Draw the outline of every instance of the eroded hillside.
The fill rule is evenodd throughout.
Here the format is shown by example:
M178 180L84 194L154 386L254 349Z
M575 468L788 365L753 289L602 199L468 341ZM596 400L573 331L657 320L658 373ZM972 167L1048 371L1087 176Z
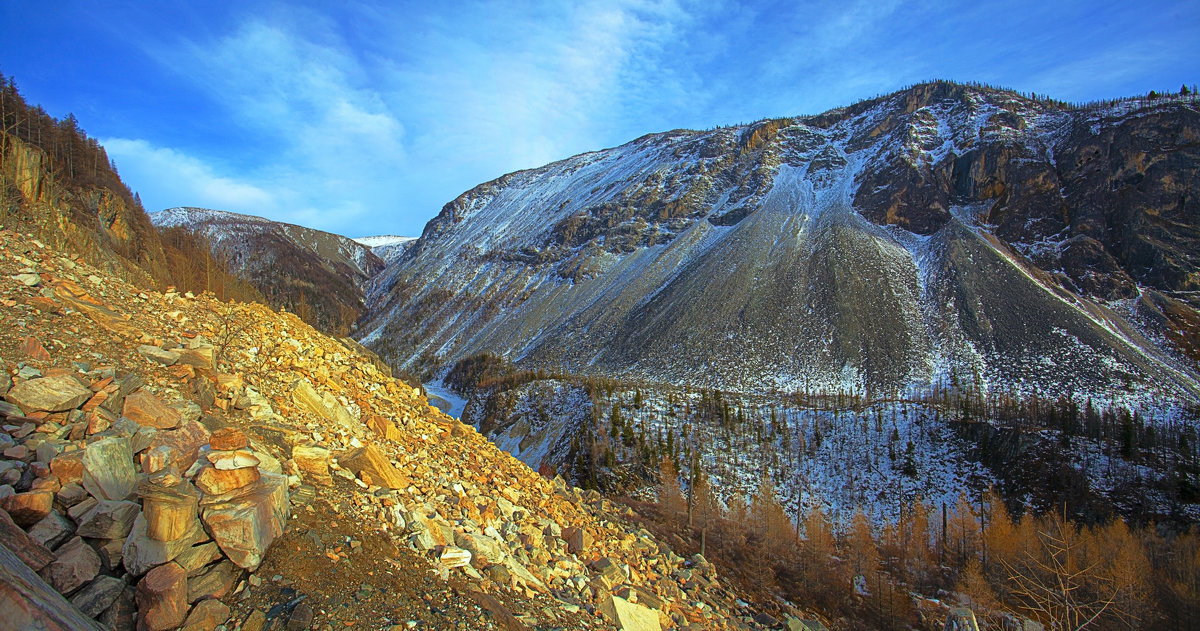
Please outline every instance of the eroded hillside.
M480 185L447 205L412 247L382 273L372 292L365 341L396 366L432 371L479 352L494 352L525 367L754 392L817 390L866 393L919 390L952 383L1054 396L1066 392L1126 402L1197 399L1195 273L1200 116L1189 98L1072 108L992 89L935 82L814 117L776 120L704 132L677 131L647 136L617 148L582 155Z

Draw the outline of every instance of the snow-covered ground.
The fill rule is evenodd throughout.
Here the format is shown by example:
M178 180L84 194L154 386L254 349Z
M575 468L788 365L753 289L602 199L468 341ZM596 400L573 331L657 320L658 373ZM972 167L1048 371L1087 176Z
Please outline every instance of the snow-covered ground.
M444 386L439 382L430 382L423 385L431 404L436 406L445 413L455 418L461 418L463 410L466 405L467 401Z

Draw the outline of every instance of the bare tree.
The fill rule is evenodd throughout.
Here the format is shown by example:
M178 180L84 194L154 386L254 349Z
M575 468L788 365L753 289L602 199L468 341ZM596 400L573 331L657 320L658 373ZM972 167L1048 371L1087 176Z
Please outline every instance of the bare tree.
M1120 588L1100 570L1100 561L1089 561L1085 551L1085 542L1079 531L1066 520L1065 507L1063 516L1056 513L1047 518L1037 533L1038 549L1027 549L1023 561L1017 564L1003 563L1008 574L1012 594L1031 615L1048 624L1052 630L1075 631L1089 627L1114 606Z

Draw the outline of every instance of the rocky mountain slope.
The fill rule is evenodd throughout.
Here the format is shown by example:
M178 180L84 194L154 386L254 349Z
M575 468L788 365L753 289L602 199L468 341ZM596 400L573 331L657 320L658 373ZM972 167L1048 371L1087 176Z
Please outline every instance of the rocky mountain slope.
M498 178L465 193L442 210L404 255L384 270L371 290L364 342L399 368L435 369L480 352L494 352L525 367L762 393L812 391L878 394L943 386L1056 397L1062 394L1154 406L1200 398L1197 307L1200 198L1200 113L1193 98L1181 97L1073 107L988 88L936 82L814 116L698 132L676 130Z
M159 228L181 227L203 235L209 243L214 255L239 276L257 287L271 305L287 307L307 321L325 330L346 334L363 311L366 286L370 278L384 267L384 262L367 246L339 235L253 216L208 209L183 207L163 210L149 215Z
M0 326L11 333L0 339L0 444L0 573L0 607L6 618L53 629L118 628L137 629L288 628L569 629L758 628L759 606L740 601L702 557L682 559L606 499L540 476L468 427L444 415L352 341L325 337L292 315L259 305L217 302L211 294L160 293L120 281L74 256L12 231L0 230ZM773 601L761 605L778 615L799 613Z
M382 235L378 236L362 237L353 240L370 248L372 252L386 263L390 263L401 257L408 248L417 238L391 235Z

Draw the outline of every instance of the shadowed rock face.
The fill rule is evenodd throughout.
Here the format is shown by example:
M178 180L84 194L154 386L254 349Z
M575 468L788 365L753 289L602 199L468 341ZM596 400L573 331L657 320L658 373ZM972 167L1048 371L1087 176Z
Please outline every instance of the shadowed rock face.
M487 350L526 365L756 391L779 389L893 389L954 380L1044 392L1092 392L1131 397L1139 382L1187 400L1197 396L1197 259L1200 254L1200 115L1193 100L1130 101L1093 108L1070 109L996 90L936 82L817 116L701 132L677 131L648 136L616 148L583 155L480 185L446 206L407 253L377 277L369 302L365 341L397 366L429 367Z

